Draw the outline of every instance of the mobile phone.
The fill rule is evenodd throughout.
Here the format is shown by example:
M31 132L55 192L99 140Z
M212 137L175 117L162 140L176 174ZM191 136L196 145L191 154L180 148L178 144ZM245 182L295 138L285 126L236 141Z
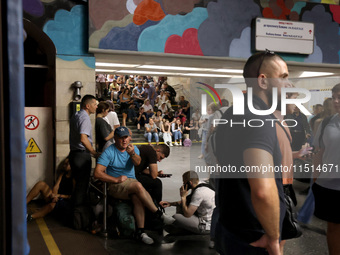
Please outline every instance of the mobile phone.
M170 177L173 175L171 174L159 174L158 177Z
M190 181L187 181L184 186L184 188L185 186L187 190L192 189L192 187L190 183Z

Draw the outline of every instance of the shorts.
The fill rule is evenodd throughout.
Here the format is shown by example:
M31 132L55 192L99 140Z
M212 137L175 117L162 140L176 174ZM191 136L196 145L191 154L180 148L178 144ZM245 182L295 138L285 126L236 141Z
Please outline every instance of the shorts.
M313 192L315 200L315 208L314 215L319 218L328 222L330 222L340 224L340 191L331 189L325 188L315 183L314 183L312 187Z
M135 179L129 178L127 180L121 183L110 183L108 189L108 195L118 199L126 199L124 200L130 199L128 191L128 189L131 183L135 182L139 182Z

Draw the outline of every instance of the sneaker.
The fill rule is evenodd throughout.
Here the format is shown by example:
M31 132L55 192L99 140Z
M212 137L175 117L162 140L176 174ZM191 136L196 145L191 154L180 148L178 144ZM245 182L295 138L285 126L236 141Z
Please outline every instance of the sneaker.
M154 242L155 241L146 234L147 233L143 233L140 235L140 239L143 243L148 244L153 244Z
M168 146L170 146L170 142L168 140L165 144Z
M29 222L33 220L32 215L30 214L26 214L26 221Z
M181 143L180 141L179 146L182 146L182 142Z
M169 141L171 147L172 146L174 145L170 142Z
M171 216L169 216L164 213L163 213L161 217L161 220L162 218L164 224L167 225L173 224L172 223L176 220Z
M198 155L198 159L202 159L203 158L203 154L202 153L199 157Z
M175 144L173 145L178 146L178 143L176 142L173 143Z

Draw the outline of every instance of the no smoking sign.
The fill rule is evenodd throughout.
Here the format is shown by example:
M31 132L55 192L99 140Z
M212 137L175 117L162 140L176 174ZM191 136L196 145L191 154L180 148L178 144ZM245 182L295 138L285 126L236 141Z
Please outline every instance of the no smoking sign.
M34 115L27 115L25 118L25 128L29 130L36 130L34 129L38 128L39 124L39 119Z

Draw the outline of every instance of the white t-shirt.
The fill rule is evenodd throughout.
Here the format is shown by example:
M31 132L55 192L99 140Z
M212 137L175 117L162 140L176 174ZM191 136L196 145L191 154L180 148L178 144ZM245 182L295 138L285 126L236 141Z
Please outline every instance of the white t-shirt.
M211 190L210 188L206 187L203 186L196 189L191 199L190 205L196 206L198 207L196 212L197 212L198 217L205 222L206 226L206 230L210 230L211 220L213 212L213 210L215 207L215 191Z
M320 167L321 171L317 171L316 168L313 170L320 174L316 181L317 184L321 186L326 188L340 191L340 129L340 117L337 113L330 121L324 130L322 138L322 142L321 147L325 148L322 159L322 164ZM319 126L314 139L314 145L320 147L319 142L319 138L321 133L322 123Z
M104 117L104 120L111 126L112 130L114 130L114 126L116 125L120 125L119 118L118 120L117 114L116 112L110 111L106 117Z
M144 108L144 112L147 112L148 110L152 110L153 112L153 108L151 104L147 105L143 104L142 107Z

